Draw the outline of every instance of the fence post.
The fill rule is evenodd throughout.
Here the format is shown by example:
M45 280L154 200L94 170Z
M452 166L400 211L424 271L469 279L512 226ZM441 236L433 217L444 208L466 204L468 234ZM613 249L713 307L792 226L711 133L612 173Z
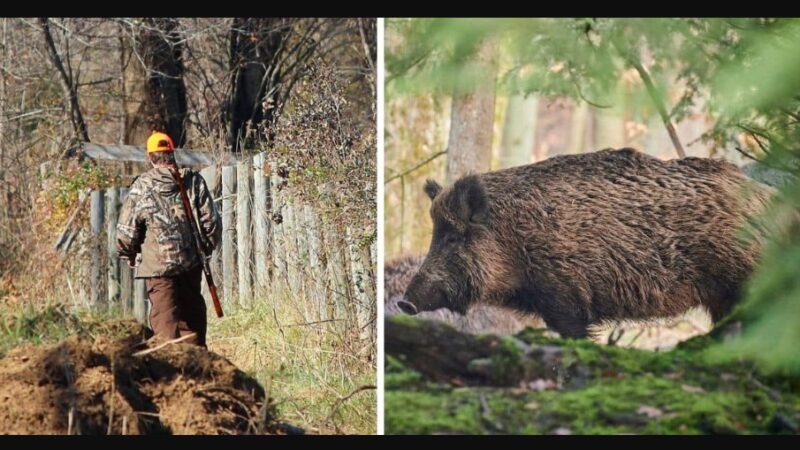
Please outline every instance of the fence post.
M270 251L270 221L267 212L269 197L269 178L265 175L268 170L266 158L266 154L262 152L254 156L254 193L253 197L254 209L253 213L254 233L254 243L253 247L254 253L256 273L254 285L258 287L258 294L263 296L269 284L268 262L271 258Z
M237 254L239 305L249 305L252 298L252 245L250 204L251 206L250 183L252 168L249 159L237 163L237 187L236 218Z
M209 193L212 199L218 196L217 189L218 185L217 176L217 166L211 165L199 170L199 173L205 182ZM212 274L215 280L220 280L215 256L219 252L213 252L209 259L209 263L211 268ZM205 277L202 277L201 286L201 294L205 300L211 297ZM217 202L215 202L216 207Z
M132 313L134 304L134 296L133 292L134 284L134 269L130 267L127 263L123 264L117 258L117 262L120 274L120 300L122 307L123 315L127 316ZM120 205L123 203L129 192L129 188L120 188L119 193L119 199Z
M90 280L90 298L92 307L97 308L103 303L102 298L104 294L104 281L102 266L102 245L100 240L105 214L105 190L93 190L91 194L90 202L91 206L91 214L90 221L92 237L92 262Z
M319 224L315 212L315 208L307 204L304 209L306 220L306 227L307 233L309 270L312 288L309 296L311 301L317 305L317 320L322 321L328 321L328 306L325 282L325 272L322 266L322 260L320 252L320 233Z
M297 280L297 286L299 298L301 299L305 318L309 321L314 320L309 308L311 298L311 286L312 278L310 275L310 271L308 251L307 226L305 210L305 205L296 200L293 208L296 242L297 249L295 255L295 265Z
M377 290L377 275L378 271L377 244L377 236L373 240L370 246L370 255L371 269L374 275L372 278Z
M144 279L135 279L134 284L134 315L139 322L148 325L148 300L146 284Z
M120 276L120 303L123 316L128 317L133 312L134 299L133 295L134 275L134 269L130 268L127 263L123 264L119 264Z
M347 278L346 248L343 242L342 235L334 220L326 215L323 215L323 236L328 264L328 275L330 279L332 304L331 316L335 321L336 327L340 332L344 332L348 324L348 305L350 297L349 288Z
M290 303L293 307L297 308L298 304L298 299L302 299L302 287L299 281L298 270L297 224L296 209L292 198L285 194L284 198L285 202L283 209L285 211L283 224L284 228L284 233L283 233L285 249L284 248L287 268L287 277L288 281L287 292ZM307 314L304 314L304 319L308 320Z
M365 257L369 261L367 266L369 274L369 279L371 286L373 298L371 304L374 310L374 317L377 317L377 303L378 279L377 274L378 274L377 251L377 236L376 234L368 249L365 249Z
M285 185L279 174L280 168L279 163L276 159L271 162L270 185L271 200L272 240L272 258L273 270L272 279L273 285L271 291L276 294L276 285L284 287L288 285L286 265L285 231L285 195L282 191Z
M361 251L361 259L364 270L364 276L363 285L365 292L365 309L368 319L366 326L366 331L369 339L367 349L373 356L376 352L377 336L377 322L378 318L377 309L377 271L373 254L375 250L375 239L369 246L362 246Z
M106 207L107 211L106 223L107 245L107 301L110 308L113 305L119 306L120 292L120 268L119 261L116 250L116 228L118 220L120 204L119 201L119 187L110 187L107 193L107 203Z
M374 303L370 297L370 287L369 273L365 270L364 259L364 250L368 250L361 246L360 238L361 236L355 233L352 228L348 226L346 230L352 282L356 304L356 316L360 339L372 342L373 335L372 331L374 322L371 310L372 310L370 303Z
M225 166L222 171L222 217L223 225L222 248L223 294L225 306L233 307L235 298L234 291L234 268L236 263L235 232L235 208L234 197L236 193L237 186L236 181L236 166Z

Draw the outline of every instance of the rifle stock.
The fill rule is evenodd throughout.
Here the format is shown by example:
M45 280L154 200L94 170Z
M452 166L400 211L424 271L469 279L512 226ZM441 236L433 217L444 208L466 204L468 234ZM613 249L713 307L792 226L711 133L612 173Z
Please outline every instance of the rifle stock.
M201 257L203 270L212 299L217 317L219 318L223 317L223 311L218 297L209 262L207 260L204 248L201 242L200 232L197 224L195 221L193 211L186 191L185 186L177 165L169 169L178 187L185 212L187 215L191 224L196 250Z

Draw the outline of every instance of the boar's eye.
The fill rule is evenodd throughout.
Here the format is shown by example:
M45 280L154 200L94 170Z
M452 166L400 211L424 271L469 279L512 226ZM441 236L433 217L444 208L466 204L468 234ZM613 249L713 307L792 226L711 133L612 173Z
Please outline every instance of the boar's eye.
M447 244L451 244L460 242L463 239L458 234L454 233L448 233L443 236L443 242Z
M434 227L434 239L444 244L449 244L458 242L462 240L462 236L448 223L444 221L437 223Z

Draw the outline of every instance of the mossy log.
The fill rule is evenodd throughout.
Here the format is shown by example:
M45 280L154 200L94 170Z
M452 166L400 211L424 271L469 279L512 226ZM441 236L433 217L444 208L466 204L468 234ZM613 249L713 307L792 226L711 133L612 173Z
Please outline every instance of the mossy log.
M388 317L385 325L386 353L398 356L410 367L414 368L433 380L448 382L455 385L474 385L511 386L527 380L557 377L562 366L562 352L560 347L548 345L530 345L515 337L488 335L472 335L461 332L444 322L429 320L418 320L403 316Z

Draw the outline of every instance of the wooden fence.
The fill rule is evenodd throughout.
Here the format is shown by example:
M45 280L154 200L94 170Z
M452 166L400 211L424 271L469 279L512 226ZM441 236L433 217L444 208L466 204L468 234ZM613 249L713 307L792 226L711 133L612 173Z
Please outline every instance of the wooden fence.
M222 216L223 226L222 241L211 257L212 267L224 310L232 313L236 308L253 308L255 302L270 302L278 317L300 317L306 324L332 328L341 332L356 331L370 352L374 351L376 319L376 244L370 231L344 225L341 220L323 214L317 206L295 199L286 188L288 181L281 169L281 161L268 159L264 152L248 160L222 167L219 174L214 166L201 171L215 197L215 203ZM149 309L143 280L134 280L133 271L115 253L116 227L120 208L128 192L127 188L115 187L92 192L90 197L93 264L91 272L91 302L98 307L117 304L123 312L146 322ZM210 298L203 282L204 296L210 305Z

